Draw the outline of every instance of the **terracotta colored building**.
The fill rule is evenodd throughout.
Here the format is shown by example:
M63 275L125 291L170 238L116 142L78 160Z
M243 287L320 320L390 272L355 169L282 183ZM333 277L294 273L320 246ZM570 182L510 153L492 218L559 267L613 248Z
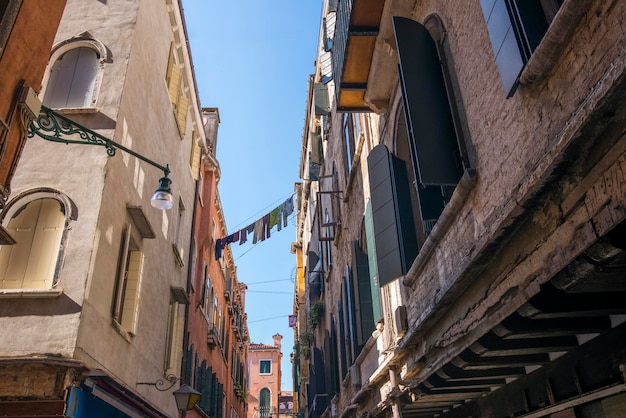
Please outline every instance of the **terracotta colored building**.
M11 190L11 181L26 138L26 127L29 121L39 113L39 103L35 96L39 93L43 77L50 55L50 51L66 4L66 0L57 0L46 2L45 7L41 7L41 2L34 0L11 0L0 2L0 166L0 209L3 209ZM0 237L0 244L13 242L2 227Z
M248 398L248 418L268 418L272 416L277 417L279 413L279 399L281 392L281 361L282 357L281 346L282 337L279 333L273 336L274 345L250 343L248 354L248 360L250 375L250 392Z
M184 381L202 394L195 410L186 414L192 417L203 417L207 415L219 418L227 417L234 418L246 416L247 371L246 352L249 341L245 310L245 284L238 282L232 254L229 246L216 253L216 244L218 239L225 236L227 231L218 190L220 170L215 156L220 113L214 108L203 108L202 113L206 143L201 146L202 154L200 179L194 204L196 217L192 248L194 252L193 279L189 290L191 301L187 312L188 324L185 338Z

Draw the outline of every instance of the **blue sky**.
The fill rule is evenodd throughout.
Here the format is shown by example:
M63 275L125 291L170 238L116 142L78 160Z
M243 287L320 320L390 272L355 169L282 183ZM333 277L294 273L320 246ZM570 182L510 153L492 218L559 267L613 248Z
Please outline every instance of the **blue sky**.
M299 163L309 75L314 69L323 0L276 0L271 2L254 0L214 1L206 0L182 0L201 103L205 107L218 107L221 120L218 134L217 153L222 175L219 190L229 233L233 233L258 219L280 204L293 193L295 182L299 181ZM293 345L293 332L288 326L288 316L293 310L293 291L295 272L295 257L289 250L295 238L295 218L293 214L287 227L278 232L274 227L270 238L263 242L231 245L235 258L238 279L248 285L246 304L251 342L273 344L272 336L277 333L283 334L282 390L292 390L290 355Z

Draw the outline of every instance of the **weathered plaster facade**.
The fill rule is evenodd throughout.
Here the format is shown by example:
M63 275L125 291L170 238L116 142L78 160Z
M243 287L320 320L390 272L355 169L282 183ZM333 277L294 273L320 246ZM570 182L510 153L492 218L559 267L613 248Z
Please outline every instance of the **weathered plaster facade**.
M178 384L163 392L155 390L155 383L180 378L187 283L191 274L189 259L198 164L193 151L206 142L180 5L178 1L94 1L72 0L67 3L55 40L40 99L44 100L54 62L76 46L88 48L98 58L90 99L82 106L56 109L71 119L171 170L174 209L162 212L150 206L149 200L164 172L120 150L110 158L102 147L51 143L36 136L28 140L14 179L9 205L16 210L28 198L46 197L60 202L65 215L62 247L56 264L52 286L45 289L4 289L0 313L0 325L5 332L0 339L0 353L4 376L21 373L30 364L47 364L55 375L66 374L54 393L44 390L27 394L5 392L0 395L7 401L37 401L48 398L80 404L77 388L94 394L106 392L124 406L113 406L149 416L179 416L172 394ZM130 275L120 263L126 248L143 256L143 268L139 270L138 289L128 287L119 277ZM173 70L179 75L178 84L167 82ZM12 216L10 210L3 213L5 226ZM125 319L118 310L123 298ZM173 102L172 85L179 101ZM103 394L100 401L110 405Z
M625 200L624 76L626 48L624 20L626 10L620 2L563 2L520 73L518 85L511 93L503 89L501 61L495 60L489 23L492 2L385 1L377 24L361 30L360 35L376 34L375 48L369 58L350 48L357 29L348 30L365 12L368 1L339 2L336 11L326 5L314 83L325 84L330 100L326 109L311 90L303 140L296 254L305 271L306 317L299 315L298 334L307 333L310 359L300 358L300 370L309 369L300 391L301 410L310 416L504 417L513 416L585 416L593 411L616 417L624 407L623 348L626 341L623 321L626 305L623 301ZM457 182L441 186L445 205L429 224L427 200L421 180L429 162L421 158L419 142L435 148L425 137L442 129L443 119L419 120L414 99L426 89L413 90L402 44L406 24L415 32L407 38L419 63L427 61L424 49L434 44L459 145ZM381 189L380 165L381 145L405 168L391 168L393 181ZM339 71L364 58L370 72L363 84ZM335 97L363 88L363 102L336 110ZM396 211L382 218L385 209L376 205L383 189L393 196ZM373 295L374 324L363 315L367 281ZM332 39L333 78L330 82L325 64L327 39ZM353 118L352 144L345 145L346 118ZM394 234L382 236L380 226L395 218ZM388 252L409 263L390 266L384 256ZM316 298L324 304L322 319L313 321ZM370 258L367 275L358 266L361 252ZM422 115L437 105L423 98ZM410 207L410 223L402 209ZM400 241L400 250L392 248L394 240ZM413 241L419 250L409 252Z

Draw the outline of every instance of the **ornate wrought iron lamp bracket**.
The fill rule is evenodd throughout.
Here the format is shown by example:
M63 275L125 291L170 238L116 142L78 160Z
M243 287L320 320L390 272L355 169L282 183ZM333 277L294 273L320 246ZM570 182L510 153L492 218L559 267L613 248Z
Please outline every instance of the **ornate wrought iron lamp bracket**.
M109 156L114 156L118 149L136 157L145 162L163 171L166 178L169 174L170 170L168 165L163 166L132 150L110 139L103 136L51 109L45 106L41 106L41 111L37 118L30 122L28 132L28 138L32 138L36 135L46 140L68 144L82 144L102 146L106 148L106 151Z
M170 373L164 380L160 379L154 382L137 382L136 385L148 385L153 386L159 391L167 391L171 389L177 382L181 380L181 379ZM166 381L171 384L167 385Z

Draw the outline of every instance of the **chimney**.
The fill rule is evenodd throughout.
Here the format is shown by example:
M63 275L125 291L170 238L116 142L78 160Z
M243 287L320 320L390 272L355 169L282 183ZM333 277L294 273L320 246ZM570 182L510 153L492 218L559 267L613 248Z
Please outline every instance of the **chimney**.
M278 348L280 352L281 347L281 343L283 336L277 333L273 337L274 342L274 346L278 347Z

